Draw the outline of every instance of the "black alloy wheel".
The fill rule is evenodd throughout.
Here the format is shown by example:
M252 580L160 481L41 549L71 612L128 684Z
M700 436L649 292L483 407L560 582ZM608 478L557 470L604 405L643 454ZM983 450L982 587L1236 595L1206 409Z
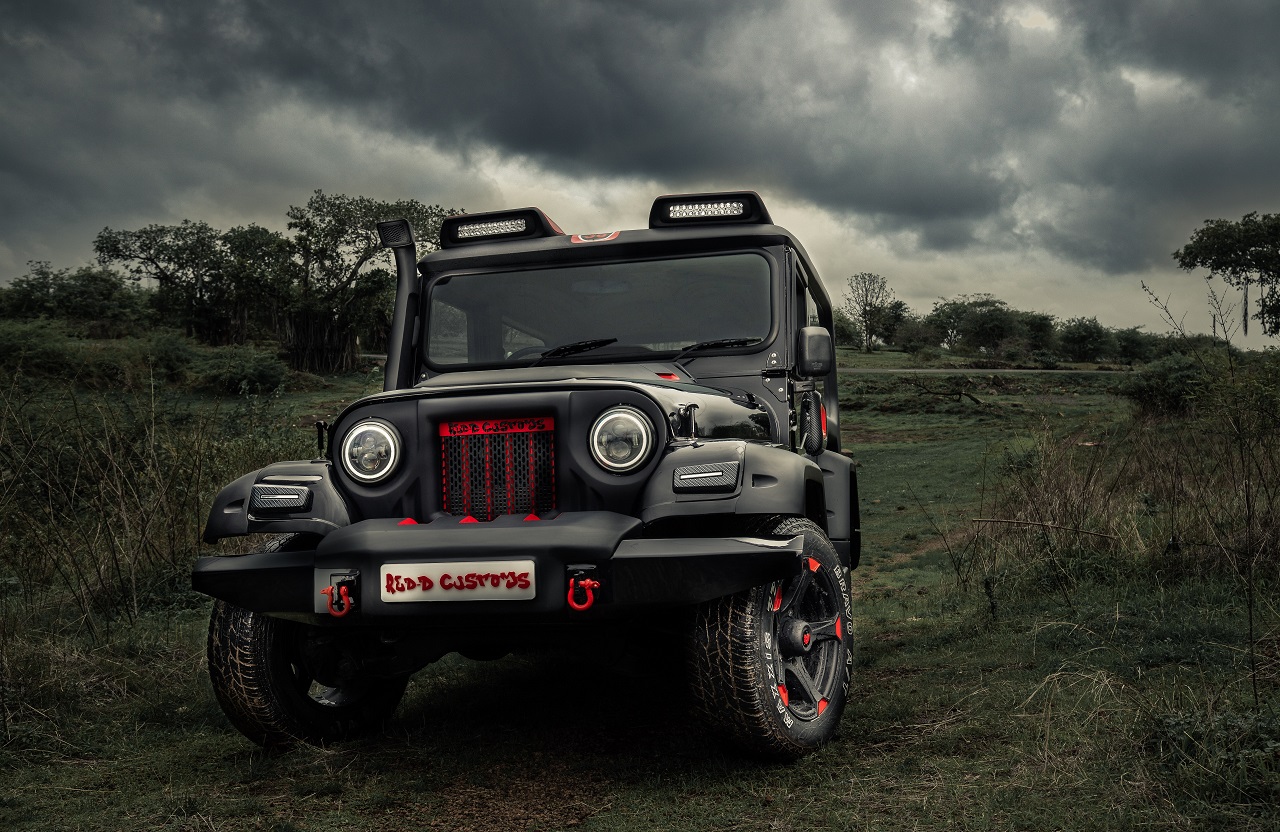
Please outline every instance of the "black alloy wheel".
M796 759L817 749L834 737L847 700L854 655L847 573L826 536L817 525L803 518L776 518L752 528L748 533L776 536L804 535L804 551L796 575L706 604L698 611L691 639L689 657L695 695L706 719L729 741L750 752L783 759Z

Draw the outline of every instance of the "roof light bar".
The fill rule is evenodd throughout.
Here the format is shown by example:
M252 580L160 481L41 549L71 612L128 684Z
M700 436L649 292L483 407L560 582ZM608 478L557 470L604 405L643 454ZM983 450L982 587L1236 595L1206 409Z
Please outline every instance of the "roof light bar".
M539 209L531 207L516 210L477 214L464 214L445 218L442 222L440 236L442 248L559 236L563 235L562 230Z
M773 224L771 219L759 195L750 191L721 193L670 195L659 197L652 205L649 225L651 229L676 227L698 224Z
M511 219L489 222L473 223L457 226L457 234L458 238L471 238L501 234L517 233L525 231L529 225L524 218Z
M744 204L740 201L733 201L729 202L675 203L667 206L669 219L675 220L708 217L736 217L744 214Z

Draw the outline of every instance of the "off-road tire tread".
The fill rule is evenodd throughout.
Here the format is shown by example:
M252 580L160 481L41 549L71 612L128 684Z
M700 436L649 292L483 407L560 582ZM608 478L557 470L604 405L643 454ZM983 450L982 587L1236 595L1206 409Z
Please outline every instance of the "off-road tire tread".
M210 621L207 645L208 668L216 699L232 725L250 740L264 747L288 746L300 742L318 744L347 738L375 726L393 712L407 686L407 678L380 680L363 702L316 716L305 713L305 708L290 707L287 692L293 683L292 678L283 678L271 655L290 634L286 630L304 625L279 620L220 601L215 602ZM289 545L290 537L272 540L259 551L280 551Z
M774 759L793 760L812 752L819 745L796 740L780 726L772 711L773 703L764 693L763 668L757 657L756 612L766 604L767 587L761 586L705 604L697 609L688 651L689 674L695 703L705 723L715 732L748 753ZM806 550L810 545L825 546L836 564L840 560L817 524L803 517L774 516L761 518L744 527L744 534L806 535ZM832 701L831 718L838 721L845 700Z

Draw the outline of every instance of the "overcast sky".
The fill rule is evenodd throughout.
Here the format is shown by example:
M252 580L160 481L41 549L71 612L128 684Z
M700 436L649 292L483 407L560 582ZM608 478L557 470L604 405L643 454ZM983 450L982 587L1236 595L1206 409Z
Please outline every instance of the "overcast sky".
M0 0L0 280L20 276L32 258L67 267L87 263L97 231L194 219L222 228L254 222L283 230L285 211L316 189L388 200L411 198L475 212L537 204L570 233L643 227L654 195L740 188L760 191L776 222L799 235L829 286L838 293L852 272L878 271L913 308L926 312L938 297L989 291L1018 308L1166 331L1139 286L1145 280L1199 331L1209 327L1201 276L1177 270L1170 256L1205 219L1280 210L1280 2L1271 0L1123 0L776 2L665 0L613 2L318 2L314 0L125 2Z

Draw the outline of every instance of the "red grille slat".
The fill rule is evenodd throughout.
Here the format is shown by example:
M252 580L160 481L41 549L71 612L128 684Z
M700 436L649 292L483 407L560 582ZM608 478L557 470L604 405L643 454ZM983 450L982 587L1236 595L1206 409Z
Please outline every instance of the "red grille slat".
M555 509L554 422L549 416L514 419L459 421L439 425L442 450L442 498L444 511L455 516L472 516L484 522L502 514L535 514ZM522 458L528 461L525 466L516 462Z

